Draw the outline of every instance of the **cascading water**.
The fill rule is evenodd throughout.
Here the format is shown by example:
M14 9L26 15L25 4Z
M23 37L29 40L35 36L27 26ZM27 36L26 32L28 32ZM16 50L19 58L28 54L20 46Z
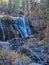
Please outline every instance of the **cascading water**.
M2 40L5 41L5 35L4 24L2 20L0 18L0 27L2 31Z
M31 35L31 33L32 35L31 30L29 26L29 23L28 18L19 17L19 18L14 19L14 24L13 24L15 29L18 30L22 38L25 38Z
M20 33L21 37L22 38L26 38L30 36L31 34L32 36L31 30L29 26L29 23L28 18L19 17L15 19L14 17L13 24L14 28ZM6 37L5 38L6 34L5 36L6 32L5 25L6 25L4 21L5 20L0 19L0 28L2 32L1 34L2 34L2 42L3 41L5 41ZM10 30L9 29L9 31L10 31ZM0 35L0 36L1 36L1 35Z

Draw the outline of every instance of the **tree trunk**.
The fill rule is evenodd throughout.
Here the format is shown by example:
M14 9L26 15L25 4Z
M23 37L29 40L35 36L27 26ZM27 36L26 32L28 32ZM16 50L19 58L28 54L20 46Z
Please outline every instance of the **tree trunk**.
M26 0L26 7L25 12L26 10L28 14L29 12L29 0Z
M33 2L34 1L30 0L30 6L32 6Z
M8 9L9 15L11 13L12 9L12 0L9 0L8 5Z
M26 0L22 0L22 10L25 11L26 6L25 3L26 5Z

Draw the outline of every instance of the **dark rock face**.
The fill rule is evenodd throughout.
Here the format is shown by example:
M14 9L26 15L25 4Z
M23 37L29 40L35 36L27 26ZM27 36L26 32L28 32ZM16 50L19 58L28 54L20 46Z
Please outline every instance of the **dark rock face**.
M4 19L5 29L5 40L7 40L11 39L15 37L15 32L12 25L14 25L11 23L13 23L12 19L10 19L6 18L8 19Z
M15 31L13 27L13 20L10 18L1 18L0 21L0 41L4 41L9 40L17 36L19 36L19 33L18 35L17 30Z

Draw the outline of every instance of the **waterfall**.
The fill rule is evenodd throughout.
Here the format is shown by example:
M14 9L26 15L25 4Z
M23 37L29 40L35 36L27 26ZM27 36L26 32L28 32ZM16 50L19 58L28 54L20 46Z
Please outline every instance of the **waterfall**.
M13 20L14 21L13 25L16 30L18 30L18 31L23 39L24 38L25 38L31 35L31 30L29 24L28 18L27 18L20 17Z
M13 19L13 23L14 29L15 29L20 33L21 37L22 38L26 38L30 36L31 34L32 36L32 34L29 24L28 18L18 17L19 18L15 18ZM6 32L4 20L0 19L0 26L2 33L2 40L5 41L5 36ZM11 30L11 29L10 28L10 30Z
M1 40L5 41L5 35L4 24L2 20L0 18L0 27L2 31L2 37L3 39Z

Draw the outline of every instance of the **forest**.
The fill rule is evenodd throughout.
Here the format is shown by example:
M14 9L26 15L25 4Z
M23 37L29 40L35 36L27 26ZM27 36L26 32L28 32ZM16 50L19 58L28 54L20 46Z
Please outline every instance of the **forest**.
M0 65L49 65L49 0L0 0Z

